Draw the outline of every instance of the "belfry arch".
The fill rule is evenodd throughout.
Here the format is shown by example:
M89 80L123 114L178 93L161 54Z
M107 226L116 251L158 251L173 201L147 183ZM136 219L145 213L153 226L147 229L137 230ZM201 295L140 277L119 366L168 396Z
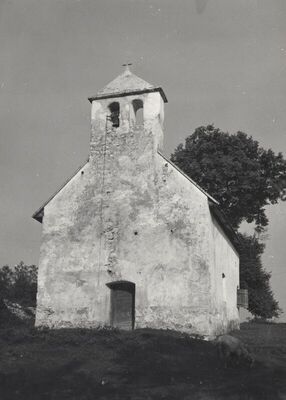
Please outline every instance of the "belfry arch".
M143 101L140 99L136 99L132 101L133 110L135 118L135 125L139 126L144 124L143 104Z

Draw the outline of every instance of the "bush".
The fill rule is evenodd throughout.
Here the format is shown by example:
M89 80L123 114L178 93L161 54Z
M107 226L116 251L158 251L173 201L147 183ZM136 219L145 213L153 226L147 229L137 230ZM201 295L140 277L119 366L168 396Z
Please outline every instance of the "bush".
M20 304L25 307L36 307L37 281L37 267L34 265L25 265L22 261L13 268L6 265L0 268L0 298L9 300Z

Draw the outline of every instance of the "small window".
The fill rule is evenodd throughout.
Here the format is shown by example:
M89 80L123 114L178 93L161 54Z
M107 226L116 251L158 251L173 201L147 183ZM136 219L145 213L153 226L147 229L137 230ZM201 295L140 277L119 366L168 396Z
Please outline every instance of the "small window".
M137 100L133 100L132 104L133 104L134 113L135 117L135 121L136 125L143 125L144 121L143 114L143 101L139 99L135 99Z
M110 114L109 118L112 123L112 126L115 127L119 127L120 123L119 114L120 116L120 107L118 102L114 102L109 105Z

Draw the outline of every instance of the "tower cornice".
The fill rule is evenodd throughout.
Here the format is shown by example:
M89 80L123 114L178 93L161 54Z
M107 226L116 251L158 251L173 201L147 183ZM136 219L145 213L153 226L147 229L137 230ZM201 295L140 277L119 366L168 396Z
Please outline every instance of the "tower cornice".
M92 104L92 101L102 99L114 98L134 95L147 93L158 92L161 94L162 98L166 104L168 102L167 98L162 88L160 87L153 87L151 88L142 89L134 90L129 90L114 92L110 93L98 94L94 96L88 98L88 99Z

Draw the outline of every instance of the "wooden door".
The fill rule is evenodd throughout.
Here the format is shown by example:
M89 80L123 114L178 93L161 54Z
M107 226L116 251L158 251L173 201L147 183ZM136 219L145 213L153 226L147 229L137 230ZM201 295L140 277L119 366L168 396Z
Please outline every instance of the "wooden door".
M126 284L127 283L118 282L117 284L113 284L111 288L111 324L112 326L120 329L129 330L133 329L134 325L134 298L135 294L134 287Z

